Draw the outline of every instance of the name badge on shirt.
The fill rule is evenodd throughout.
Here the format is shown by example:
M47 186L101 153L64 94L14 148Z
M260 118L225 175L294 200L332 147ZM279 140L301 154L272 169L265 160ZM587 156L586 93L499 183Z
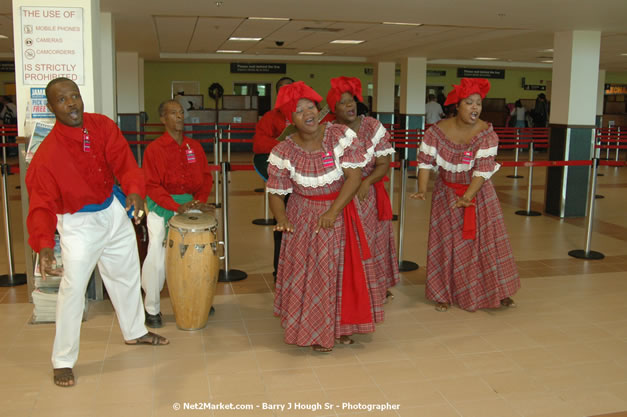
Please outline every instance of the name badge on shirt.
M472 162L473 158L473 153L470 151L465 151L464 153L463 151L462 162L464 164L469 164Z
M187 148L185 151L188 163L194 163L196 162L196 158L194 152L189 146L189 144L187 144Z
M334 160L332 156L331 152L326 152L322 159L323 165L324 168L333 167L334 167Z
M89 134L87 129L85 128L83 128L83 151L85 152L89 152L91 151L91 147Z

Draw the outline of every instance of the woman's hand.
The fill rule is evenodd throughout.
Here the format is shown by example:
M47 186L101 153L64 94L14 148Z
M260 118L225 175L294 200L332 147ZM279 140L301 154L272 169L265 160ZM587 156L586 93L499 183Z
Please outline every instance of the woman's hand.
M178 207L177 212L179 214L183 214L190 210L195 209L198 202L197 200L193 200L182 204Z
M470 200L473 200L463 196L462 195L456 202L453 207L454 208L463 208L470 207L476 205Z
M363 202L368 196L370 188L369 184L365 181L363 181L358 189L356 194L360 202Z
M274 227L273 230L275 231L286 232L290 233L294 231L294 226L289 222L290 221L286 219L282 221L277 221L277 223Z
M330 210L329 210L322 215L319 220L314 233L318 233L321 228L325 228L328 229L333 228L335 222L337 218L338 213L335 213Z
M410 198L420 200L425 200L425 192L416 192L418 193L410 194Z

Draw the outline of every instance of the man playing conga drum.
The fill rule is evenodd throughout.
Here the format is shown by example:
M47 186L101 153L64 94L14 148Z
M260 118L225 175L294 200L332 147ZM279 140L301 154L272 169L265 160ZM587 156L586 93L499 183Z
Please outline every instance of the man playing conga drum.
M169 219L177 213L182 214L190 210L213 211L213 207L206 203L211 191L213 181L203 148L198 142L183 135L184 127L184 110L176 100L167 100L160 104L159 109L160 120L164 124L166 132L147 147L145 151L143 168L146 179L146 189L148 210L147 225L149 236L148 250L142 269L142 287L145 292L146 326L154 328L162 327L162 319L160 311L160 293L163 288L165 279L165 250L166 226Z
M43 279L48 275L63 275L59 289L56 314L56 329L52 357L55 384L65 387L73 386L75 382L73 368L78 359L81 324L85 302L85 292L94 267L98 264L100 273L116 313L126 344L166 345L168 340L146 330L141 300L139 262L135 233L126 212L133 204L137 221L143 214L144 178L133 157L127 142L114 122L103 115L85 113L78 85L66 78L56 78L46 86L48 108L56 116L56 123L34 156L26 175L26 184L29 194L29 208L27 223L30 247L39 254L40 269ZM55 227L59 231L64 269L57 268L53 251ZM114 178L118 179L127 197L114 184Z

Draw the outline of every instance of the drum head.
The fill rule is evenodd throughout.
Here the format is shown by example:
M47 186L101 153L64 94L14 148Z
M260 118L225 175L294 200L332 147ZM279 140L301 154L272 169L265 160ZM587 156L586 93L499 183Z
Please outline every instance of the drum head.
M172 217L169 222L170 227L187 230L208 230L217 227L217 221L215 217L208 213L186 213L184 214L178 214Z

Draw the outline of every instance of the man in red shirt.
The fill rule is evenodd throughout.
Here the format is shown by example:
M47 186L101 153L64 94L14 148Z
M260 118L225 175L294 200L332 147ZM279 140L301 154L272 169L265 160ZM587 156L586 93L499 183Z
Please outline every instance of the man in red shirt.
M127 142L113 121L102 115L84 113L82 99L77 84L66 78L57 78L49 83L46 89L49 110L56 115L56 124L38 149L27 171L26 184L30 198L27 222L30 246L40 256L40 269L43 280L48 275L62 275L57 301L56 330L52 356L55 384L66 387L75 385L73 368L78 358L81 324L85 300L85 292L93 270L97 264L117 316L126 344L164 345L169 343L167 339L146 330L141 299L139 262L135 232L126 212L134 205L136 222L143 214L144 177L133 157ZM55 227L59 232L62 251L63 268L57 268L53 251ZM114 184L114 176L120 182L126 198Z
M145 292L146 326L155 328L163 326L160 310L160 293L163 288L165 279L165 247L163 243L166 236L165 224L176 213L182 214L190 210L199 210L205 212L213 212L213 207L206 203L212 188L213 180L204 151L200 143L183 135L184 127L184 110L177 100L166 100L159 107L160 119L167 131L148 146L145 151L143 168L146 179L146 187L148 210L147 225L149 236L148 251L142 267L142 286Z

